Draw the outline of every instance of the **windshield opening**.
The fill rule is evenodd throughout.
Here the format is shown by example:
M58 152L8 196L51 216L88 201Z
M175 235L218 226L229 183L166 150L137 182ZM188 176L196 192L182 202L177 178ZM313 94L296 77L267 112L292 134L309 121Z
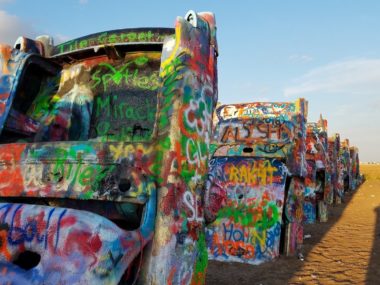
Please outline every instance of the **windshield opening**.
M20 78L7 120L0 138L1 143L24 142L75 141L101 141L148 142L152 139L157 107L157 97L159 86L159 72L161 56L161 51L135 51L124 53L120 58L111 58L107 55L102 55L68 64L63 64L63 68L46 59L31 60L26 64Z

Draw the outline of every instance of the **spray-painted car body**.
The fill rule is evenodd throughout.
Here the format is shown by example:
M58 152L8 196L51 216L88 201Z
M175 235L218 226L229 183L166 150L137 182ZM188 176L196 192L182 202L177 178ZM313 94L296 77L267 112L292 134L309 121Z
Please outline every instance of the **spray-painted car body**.
M305 156L305 149L307 102L301 99L293 103L256 103L221 105L216 110L216 126L214 134L214 150L209 165L209 193L222 193L219 200L223 207L216 212L216 221L206 227L209 258L222 261L231 261L258 264L273 259L279 255L283 210L289 217L289 221L296 222L302 227L302 203L303 187L296 178L291 184L291 194L286 197L285 192L285 187L287 175L303 177L306 173ZM302 241L302 235L297 227L292 227L288 232L299 237L294 237L294 247L297 239Z
M334 135L328 138L328 150L330 163L331 173L331 182L333 190L333 201L335 204L339 204L342 202L344 194L343 180L341 168L340 157L340 136L337 132Z
M328 146L329 148L327 129L327 120L325 120L321 117L317 123L308 123L307 126L306 151L306 157L308 168L308 174L305 180L304 223L315 223L317 220L321 222L326 222L328 218L327 204L333 204L333 193L331 181L331 176L332 169L330 160Z
M339 156L341 166L341 170L343 179L343 187L345 192L350 190L350 186L352 179L351 165L350 146L349 141L348 139L344 139L341 143L340 151Z
M362 178L360 172L360 166L359 153L359 149L356 147L355 146L351 146L350 149L351 169L351 173L350 190L353 191L357 189L358 187L362 182Z
M185 19L177 18L175 29L126 29L95 34L64 43L54 48L35 41L20 39L13 49L7 45L0 48L0 129L1 133L0 158L0 195L3 202L0 206L1 240L0 263L3 281L16 278L35 284L118 284L135 258L140 255L139 282L146 284L186 284L203 282L207 258L203 229L203 184L207 170L208 145L211 133L211 117L217 98L216 56L217 50L215 21L212 14L189 12ZM20 267L16 260L24 251L39 254L40 260L30 268Z

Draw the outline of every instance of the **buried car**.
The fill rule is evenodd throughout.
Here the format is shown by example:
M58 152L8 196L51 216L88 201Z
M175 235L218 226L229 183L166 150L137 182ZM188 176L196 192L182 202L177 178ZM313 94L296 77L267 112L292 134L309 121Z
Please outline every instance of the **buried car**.
M352 191L356 190L363 181L362 182L362 177L360 173L360 168L359 151L358 147L354 146L351 146L350 149L351 169L351 173L350 190Z
M47 36L34 40L19 38L13 48L6 45L0 45L0 227L0 281L22 280L31 284L124 284L136 281L145 284L203 284L207 260L204 231L203 200L213 109L217 100L216 58L217 54L216 29L213 14L189 12L184 18L177 17L175 29L157 28L123 29L93 34L55 46Z
M350 191L350 185L352 181L351 162L350 146L349 139L343 139L345 140L341 141L339 157L340 162L341 176L342 174L344 192L346 192Z
M208 193L219 193L220 201L222 208L214 212L216 220L206 228L208 250L210 259L222 261L230 261L257 264L273 259L279 255L281 245L284 245L284 252L289 255L299 253L302 245L303 235L302 221L303 217L303 210L304 178L306 174L305 151L307 103L304 99L299 99L295 102L277 103L262 102L242 104L219 105L216 110L214 142L209 165Z
M344 193L343 182L340 159L340 134L336 133L334 135L328 138L328 150L330 163L331 175L331 181L333 192L333 204L340 204L342 201Z
M327 205L333 203L332 176L332 168L328 148L329 146L327 130L327 121L321 117L317 123L307 123L306 154L306 159L308 167L308 174L305 180L304 223L315 223L316 221L325 222L328 220L328 214Z

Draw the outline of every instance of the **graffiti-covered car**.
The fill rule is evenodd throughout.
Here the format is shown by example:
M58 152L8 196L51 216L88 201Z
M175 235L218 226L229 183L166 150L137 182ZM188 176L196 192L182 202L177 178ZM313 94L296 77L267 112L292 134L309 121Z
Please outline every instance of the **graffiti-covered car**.
M330 163L331 182L333 193L333 200L334 204L340 204L342 201L344 195L343 180L340 161L339 155L340 151L340 136L337 132L334 135L328 138L328 151Z
M222 206L218 211L214 213L217 219L206 228L208 250L210 259L222 261L231 261L258 264L273 259L279 255L280 247L281 232L285 230L285 253L290 254L295 254L301 246L303 237L302 225L303 213L303 179L306 174L305 151L307 103L304 99L300 99L295 102L281 103L270 103L264 102L220 105L216 109L214 140L212 155L209 164L209 176L208 180L209 194L216 193ZM286 218L284 222L282 217L284 212Z
M360 166L359 153L359 149L355 146L351 146L350 149L351 169L351 173L350 190L352 191L356 190L358 187L362 182L362 178L360 172Z
M158 28L123 29L93 34L55 46L47 36L33 40L21 37L13 47L0 45L0 242L0 280L24 280L31 284L123 284L136 281L143 284L203 284L207 260L204 230L203 199L213 110L217 100L217 80L216 67L217 47L214 14L190 12L184 18L178 17L174 29Z
M351 165L350 146L349 139L344 139L341 143L340 148L339 157L341 173L343 181L343 187L345 192L349 191L350 189L350 184L352 179L351 174Z
M321 222L326 222L328 218L327 204L333 204L333 193L331 181L331 176L332 168L330 160L328 148L329 146L327 130L327 121L321 117L317 123L311 122L307 124L306 153L306 157L308 173L305 182L304 219L305 223L315 223L317 220Z

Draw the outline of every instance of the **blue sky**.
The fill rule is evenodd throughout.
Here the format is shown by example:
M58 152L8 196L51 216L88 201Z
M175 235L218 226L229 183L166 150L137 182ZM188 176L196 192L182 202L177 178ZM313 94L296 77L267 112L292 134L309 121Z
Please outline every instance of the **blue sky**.
M349 138L352 145L359 146L362 161L380 161L380 0L260 0L221 0L153 1L141 0L129 1L71 0L61 1L33 0L0 0L0 42L12 44L18 35L35 36L41 34L51 34L58 42L95 32L126 27L173 27L175 16L184 16L189 9L197 11L213 11L216 15L220 56L218 68L219 78L219 101L224 103L266 101L292 101L299 97L305 97L309 102L309 121L316 121L321 112L329 122L329 133L339 132L343 138Z

